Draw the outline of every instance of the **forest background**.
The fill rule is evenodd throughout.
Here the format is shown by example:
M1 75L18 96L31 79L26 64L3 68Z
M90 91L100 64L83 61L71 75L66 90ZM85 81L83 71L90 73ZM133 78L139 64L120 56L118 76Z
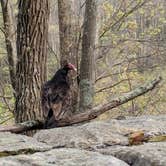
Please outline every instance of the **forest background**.
M162 83L152 91L144 95L114 109L100 116L99 119L113 118L122 115L127 115L138 116L144 114L161 114L166 113L165 108L166 104L165 83L166 69L165 67L166 61L166 1L164 0L111 0L97 0L97 22L95 36L95 48L94 71L95 92L94 103L99 104L108 101L118 95L129 92L139 85L159 75L163 77ZM7 55L6 44L6 38L7 32L4 28L3 11L1 8L0 15L0 124L8 124L14 122L15 97L13 96L14 92L11 82L11 78L9 58ZM60 66L60 53L58 7L58 1L50 0L50 15L48 27L49 34L47 44L48 57L47 66L47 79L51 78L55 72ZM70 10L70 20L74 28L72 38L74 42L74 48L78 57L77 68L82 49L80 43L82 39L83 24L85 8L85 0L68 0L67 4ZM16 39L18 8L18 1L13 0L8 2L12 21L13 32L11 37L14 45L16 44ZM16 54L16 46L14 46L13 53L15 60Z

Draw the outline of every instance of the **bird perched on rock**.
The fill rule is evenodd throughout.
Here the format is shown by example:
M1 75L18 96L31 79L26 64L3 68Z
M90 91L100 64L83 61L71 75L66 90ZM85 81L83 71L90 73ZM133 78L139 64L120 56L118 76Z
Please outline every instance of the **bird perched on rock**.
M56 125L56 121L62 118L66 112L67 110L68 109L63 109L63 106L69 104L70 100L68 99L70 90L70 85L68 76L68 72L71 70L72 70L76 71L76 67L73 64L66 62L62 68L58 70L52 78L51 80L47 81L44 85L42 89L42 108L44 115L46 122L45 120L45 124L44 128L48 128L55 127Z

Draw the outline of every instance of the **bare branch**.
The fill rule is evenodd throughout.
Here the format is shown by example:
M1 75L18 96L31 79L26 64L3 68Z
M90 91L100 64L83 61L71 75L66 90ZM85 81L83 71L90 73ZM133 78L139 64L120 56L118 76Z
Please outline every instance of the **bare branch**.
M12 96L6 96L0 95L0 98L11 99L14 97Z
M122 22L123 22L123 20L129 16L131 14L140 8L148 2L147 0L146 0L142 2L137 4L131 9L127 12L122 15L118 20L106 28L103 33L98 37L101 38L106 34L104 33L106 33L111 29L112 29L118 24Z
M114 84L108 86L100 89L95 92L95 93L99 93L112 88L118 85L123 82L128 80L129 79L125 79L121 80L118 82Z
M105 73L97 78L95 81L95 83L99 81L108 77L115 76L116 75L125 73L125 71L120 71L122 72L109 73ZM129 69L128 68L128 72L138 72L137 68L138 69L137 67ZM152 69L159 67L158 65L154 65L152 66L147 68L147 70Z
M5 105L6 105L7 109L11 112L13 112L13 110L10 105L8 99L10 98L5 97L5 92L3 84L0 79L0 86L2 87L1 90L2 95L0 97L2 97L3 100Z
M5 28L0 27L0 30L3 34L4 32L4 36L6 33L4 29Z
M47 41L47 45L50 52L53 53L56 59L58 64L60 64L60 60L57 54L53 49L49 42L50 41Z
M0 122L0 124L3 124L8 121L12 119L13 117L14 116L10 116L8 117L4 120Z

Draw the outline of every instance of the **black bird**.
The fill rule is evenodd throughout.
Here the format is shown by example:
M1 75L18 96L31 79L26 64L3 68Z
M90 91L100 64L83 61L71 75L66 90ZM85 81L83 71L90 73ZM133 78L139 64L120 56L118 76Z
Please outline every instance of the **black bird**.
M74 65L70 63L66 63L62 68L57 71L51 80L47 81L44 85L42 89L42 108L45 120L45 123L44 128L51 128L56 126L56 121L60 119L65 113L67 109L63 109L63 105L66 105L67 100L69 95L68 94L70 90L70 85L68 76L68 72L71 70L77 71L75 66Z

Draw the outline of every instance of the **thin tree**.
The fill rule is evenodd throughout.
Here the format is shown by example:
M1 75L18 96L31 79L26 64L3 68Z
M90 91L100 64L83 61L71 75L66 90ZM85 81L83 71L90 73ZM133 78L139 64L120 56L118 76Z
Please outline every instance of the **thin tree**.
M94 72L94 54L96 31L96 23L97 9L96 0L88 0L87 2L86 0L85 12L83 28L82 48L82 53L80 71L80 110L81 112L92 107L93 101L93 94Z
M16 56L16 48L15 31L14 20L12 18L12 14L10 1L6 0L1 0L2 13L3 17L4 27L3 29L0 29L4 32L6 44L7 55L9 67L10 79L13 90L15 90L15 80Z

